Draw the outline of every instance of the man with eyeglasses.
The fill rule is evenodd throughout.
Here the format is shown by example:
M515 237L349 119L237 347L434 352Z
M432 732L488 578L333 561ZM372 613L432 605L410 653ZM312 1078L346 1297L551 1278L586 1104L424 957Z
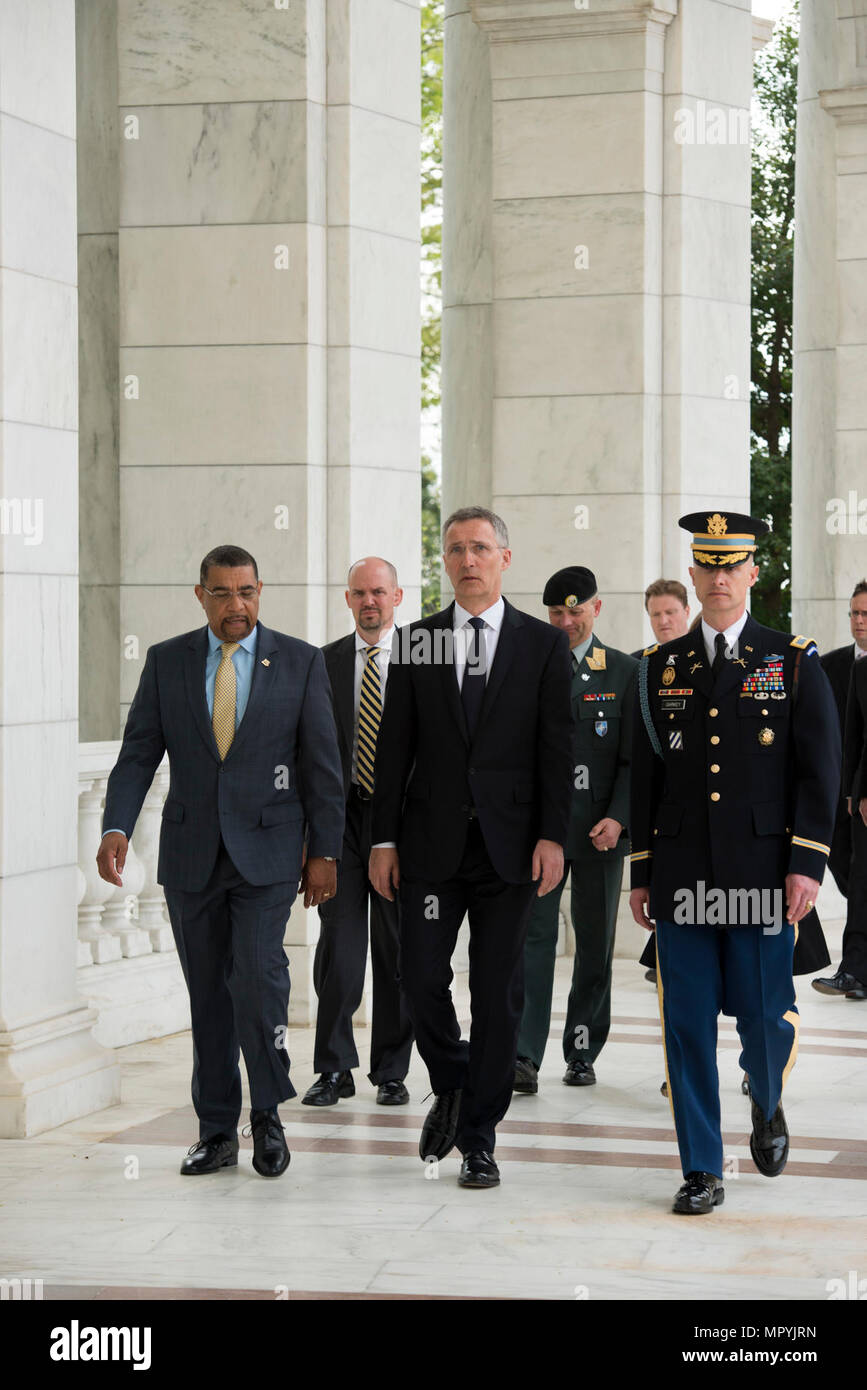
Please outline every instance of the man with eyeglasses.
M423 1126L419 1151L425 1162L440 1161L457 1145L463 1156L459 1184L471 1188L493 1188L501 1179L494 1157L495 1128L510 1104L523 996L523 949L532 903L561 883L571 798L571 668L566 633L516 609L502 597L503 576L512 559L503 519L483 507L465 507L451 514L443 529L444 564L456 598L445 610L412 625L396 659L394 647L377 753L371 837L370 879L382 897L401 900L400 971L419 1051L428 1068L435 1099ZM471 1024L469 1040L463 1038L450 992L452 955L463 916L469 915Z
M135 823L157 767L168 751L171 784L162 815L158 871L190 997L193 1050L192 1096L201 1136L181 1164L181 1175L202 1175L237 1165L241 1085L238 1060L243 1051L250 1088L254 1170L272 1178L285 1171L290 1159L277 1107L297 1093L290 1079L286 1037L290 981L282 938L300 879L305 908L333 899L344 828L343 778L325 663L319 648L266 627L257 619L262 585L254 557L240 547L225 545L212 550L202 561L196 593L208 625L150 646L126 723L121 750L108 780L98 865L101 878L119 886Z
M841 964L833 975L813 980L813 988L822 994L853 999L867 999L867 833L860 809L861 794L851 795L853 778L862 756L864 739L859 720L867 666L861 665L867 653L867 580L861 580L854 588L849 606L850 629L854 642L824 654L820 659L832 686L844 739L844 761L837 815L829 860L829 866L840 890L848 899L847 918L843 936Z

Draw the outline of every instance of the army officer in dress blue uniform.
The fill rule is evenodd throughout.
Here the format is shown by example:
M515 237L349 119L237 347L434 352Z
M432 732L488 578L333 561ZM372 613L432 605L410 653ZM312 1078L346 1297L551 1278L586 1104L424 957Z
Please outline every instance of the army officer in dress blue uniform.
M601 608L594 573L582 566L564 568L550 578L542 595L552 624L567 631L572 657L573 785L569 831L564 853L566 874L571 869L571 917L577 943L563 1039L566 1085L595 1084L594 1064L609 1032L612 956L624 857L628 847L629 769L637 660L602 643L592 628ZM534 900L524 952L525 999L519 1038L514 1091L533 1094L538 1090L538 1074L549 1033L560 900L565 875L557 890Z
M718 1013L735 1016L742 1045L741 1064L749 1078L752 1103L751 1153L758 1170L769 1177L781 1173L788 1155L788 1133L780 1098L797 1050L798 1020L792 974L793 948L798 922L812 910L826 865L834 822L840 763L839 727L831 689L811 640L761 627L746 611L747 593L757 579L756 541L769 528L758 519L710 508L678 522L693 534L691 576L703 613L698 629L645 652L639 665L630 813L632 893L629 901L636 921L649 928L655 918L660 1003L667 1078L685 1181L674 1201L675 1213L706 1213L723 1201L720 1111L716 1057Z

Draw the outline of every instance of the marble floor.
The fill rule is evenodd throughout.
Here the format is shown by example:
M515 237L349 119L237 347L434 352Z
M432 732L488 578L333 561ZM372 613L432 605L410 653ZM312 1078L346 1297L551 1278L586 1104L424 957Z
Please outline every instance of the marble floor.
M749 1103L741 1093L734 1022L721 1019L719 1056L727 1170L725 1204L709 1216L687 1220L671 1215L669 1202L680 1181L670 1110L658 1087L663 1076L655 992L633 960L615 961L612 1031L591 1089L564 1087L559 1037L568 986L568 962L558 962L552 1030L538 1097L516 1096L497 1134L502 1185L491 1191L466 1191L457 1186L458 1160L450 1155L434 1173L418 1160L417 1139L429 1089L425 1070L415 1055L408 1082L412 1103L398 1110L376 1107L373 1089L359 1070L357 1096L323 1111L288 1102L281 1110L293 1161L284 1177L268 1182L252 1172L248 1139L238 1167L196 1180L179 1178L178 1164L197 1133L189 1096L190 1037L183 1033L121 1050L123 1104L25 1141L0 1142L0 1277L42 1279L44 1298L421 1299L447 1298L827 1300L829 1280L867 1275L867 1004L821 997L799 980L800 1051L784 1100L793 1144L786 1173L772 1183L756 1173L749 1155ZM289 1046L299 1093L312 1081L313 1029L292 1029ZM468 1012L464 983L457 992L464 1018ZM369 1035L357 1034L362 1059Z

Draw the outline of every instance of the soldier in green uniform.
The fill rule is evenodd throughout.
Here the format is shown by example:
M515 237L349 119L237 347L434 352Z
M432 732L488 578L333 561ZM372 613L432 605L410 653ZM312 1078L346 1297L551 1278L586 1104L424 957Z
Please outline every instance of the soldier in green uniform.
M514 1091L533 1094L538 1091L538 1075L549 1033L560 898L565 879L571 869L571 918L577 944L563 1040L567 1085L595 1084L594 1065L609 1032L612 955L624 857L628 849L629 769L637 660L603 643L593 632L602 605L593 573L581 565L561 569L548 580L542 597L551 623L567 632L572 656L573 784L570 827L564 851L565 873L558 889L534 901L525 947L525 1001L519 1037Z

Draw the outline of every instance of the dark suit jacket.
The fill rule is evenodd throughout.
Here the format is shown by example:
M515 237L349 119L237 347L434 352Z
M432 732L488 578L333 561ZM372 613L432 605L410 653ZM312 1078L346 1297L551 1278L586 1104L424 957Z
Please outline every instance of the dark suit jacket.
M854 663L849 688L846 712L843 754L842 795L853 797L852 811L856 815L858 802L867 795L867 743L864 738L867 727L867 656Z
M356 632L352 633L325 645L322 650L331 687L345 791L347 798L350 790L353 745L355 730L355 698L354 694L356 647ZM395 628L394 639L395 644L400 640L400 628Z
M678 891L697 892L697 881L719 890L782 889L787 873L803 873L821 882L830 846L839 785L840 747L838 723L831 690L812 643L762 626L749 616L738 640L740 665L728 660L714 679L700 630L647 650L647 701L662 756L655 754L640 708L636 707L632 773L632 887L650 886L650 917L674 921ZM776 658L781 682L770 697L753 696L751 689L768 663ZM799 679L794 692L795 661L800 652Z
M120 753L108 780L103 828L119 827L131 836L144 798L166 749L169 757L170 787L163 810L157 880L166 887L195 892L205 887L215 863L221 835L233 862L244 879L256 886L299 880L306 827L309 856L341 856L345 805L328 680L321 651L305 642L260 625L248 704L225 760L221 762L212 731L205 692L205 665L208 649L207 626L149 647L137 692L130 707Z
M594 634L590 647L572 679L571 695L573 719L572 765L574 778L578 785L573 787L570 822L566 851L567 857L599 861L600 851L594 849L589 839L589 830L603 817L610 816L626 827L629 819L631 745L637 663L631 656L607 646ZM628 832L625 828L618 843L608 856L625 854L629 845Z
M571 663L565 633L518 610L506 600L504 617L473 743L469 739L453 663L409 658L413 650L419 655L444 649L432 636L438 630L452 631L454 605L401 631L403 640L393 646L378 748L371 842L396 841L403 876L441 882L457 873L466 842L469 806L475 805L489 857L498 876L508 883L530 883L532 852L539 837L565 844L570 811L572 722L570 708Z
M854 642L846 646L832 650L819 656L820 662L829 679L837 708L842 733L845 725L846 707L850 680L854 663Z

